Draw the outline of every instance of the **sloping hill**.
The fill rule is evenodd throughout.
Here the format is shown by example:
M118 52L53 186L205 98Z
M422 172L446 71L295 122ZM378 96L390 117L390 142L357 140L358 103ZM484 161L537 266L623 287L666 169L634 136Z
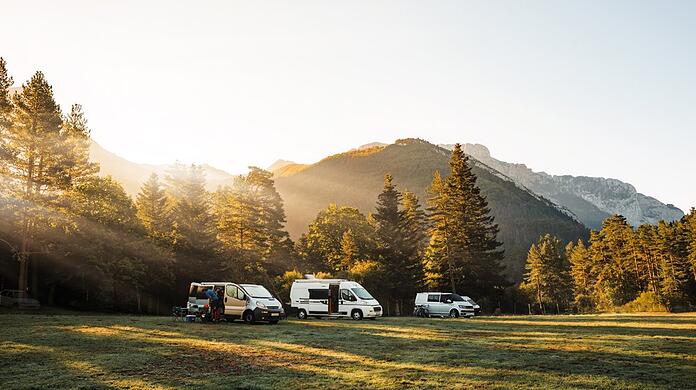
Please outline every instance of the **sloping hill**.
M90 160L100 164L100 175L109 175L113 177L122 184L127 193L133 197L135 197L139 191L141 186L152 173L157 173L162 181L164 179L172 165L166 165L142 164L133 162L123 158L103 148L96 142L92 141L90 148ZM202 166L206 175L206 186L208 190L212 191L216 190L218 186L231 184L234 178L232 174L208 165L204 163Z
M294 173L276 177L276 186L284 200L288 219L287 227L291 235L296 238L303 232L319 211L331 203L354 206L366 213L374 212L376 198L382 187L384 174L391 173L400 190L408 189L416 193L425 207L426 192L431 182L434 171L439 170L444 175L448 174L449 151L421 140L400 140L394 144L357 150L329 157ZM567 211L519 186L498 172L472 158L474 172L478 177L478 183L487 199L501 231L499 238L505 244L507 273L516 281L523 275L524 260L530 245L544 233L554 233L566 242L587 236L587 229Z

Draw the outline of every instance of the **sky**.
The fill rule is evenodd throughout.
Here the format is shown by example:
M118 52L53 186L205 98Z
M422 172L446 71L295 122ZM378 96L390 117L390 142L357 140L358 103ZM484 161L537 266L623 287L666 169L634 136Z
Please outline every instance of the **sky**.
M549 173L609 177L632 183L639 191L688 211L696 202L696 1L496 1L262 1L57 1L5 0L0 8L0 53L18 85L38 70L44 71L64 111L76 102L84 106L94 138L103 147L127 159L141 163L204 162L233 173L243 173L249 165L266 167L279 158L306 163L374 141L390 143L400 138L417 137L436 143L480 143L487 146L495 158Z

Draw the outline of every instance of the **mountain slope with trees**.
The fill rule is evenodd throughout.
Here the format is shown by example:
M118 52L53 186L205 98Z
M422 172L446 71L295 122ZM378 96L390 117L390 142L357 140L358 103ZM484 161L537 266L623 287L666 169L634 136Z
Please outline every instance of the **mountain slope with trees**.
M292 174L276 177L276 186L285 203L288 223L287 228L292 237L298 237L319 212L330 204L347 205L357 208L364 213L373 213L375 199L382 189L384 175L390 173L401 189L413 192L420 199L429 199L427 191L432 181L434 172L439 171L444 176L449 174L449 151L422 140L407 139L388 145L356 150L332 156ZM506 274L516 281L520 280L523 273L524 262L528 248L539 236L551 232L566 242L584 238L589 234L585 227L551 202L543 199L521 188L495 171L471 158L470 162L472 171L478 178L477 183L486 199L500 231L498 238L504 243Z

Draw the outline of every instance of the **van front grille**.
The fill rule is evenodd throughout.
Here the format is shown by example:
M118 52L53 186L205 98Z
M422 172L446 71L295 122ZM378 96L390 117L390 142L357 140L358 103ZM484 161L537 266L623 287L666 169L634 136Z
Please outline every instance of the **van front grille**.
M280 307L278 306L267 306L268 309L277 309Z

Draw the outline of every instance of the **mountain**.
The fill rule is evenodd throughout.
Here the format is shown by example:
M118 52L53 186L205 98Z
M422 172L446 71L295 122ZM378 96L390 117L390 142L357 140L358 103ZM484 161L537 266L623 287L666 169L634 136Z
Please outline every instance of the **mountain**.
M634 186L619 180L593 177L562 175L558 176L540 172L534 172L523 164L517 164L504 162L491 157L490 151L485 146L478 144L462 144L464 152L507 176L519 184L546 198L572 211L587 226L593 229L599 229L603 220L612 214L622 214L634 227L645 223L654 224L661 220L671 221L679 219L685 214L681 210L670 204L664 204L656 199L637 192ZM440 145L450 151L454 145Z
M273 164L266 168L267 171L272 172L283 168L290 165L296 165L296 163L295 162L281 159L277 159Z
M287 229L295 239L303 232L319 211L332 203L357 207L364 213L373 213L377 196L383 187L383 175L389 172L400 190L407 189L416 193L425 207L428 189L436 169L446 176L449 171L448 163L450 151L422 140L406 139L390 145L375 145L328 157L293 173L275 176L276 187L284 199L287 216ZM478 178L477 182L485 196L500 228L499 239L503 242L506 253L506 272L514 281L519 281L524 271L524 262L529 246L545 233L552 233L558 236L565 242L587 237L589 231L568 211L524 188L488 166L471 158L472 169Z
M167 171L173 166L169 165L141 164L129 161L105 149L93 140L90 146L90 157L91 161L100 163L100 175L109 175L121 183L128 194L135 197L139 191L141 186L152 173L157 173L162 180L167 175ZM202 166L206 175L206 186L208 190L213 191L219 186L231 184L235 176L233 175L204 163Z

